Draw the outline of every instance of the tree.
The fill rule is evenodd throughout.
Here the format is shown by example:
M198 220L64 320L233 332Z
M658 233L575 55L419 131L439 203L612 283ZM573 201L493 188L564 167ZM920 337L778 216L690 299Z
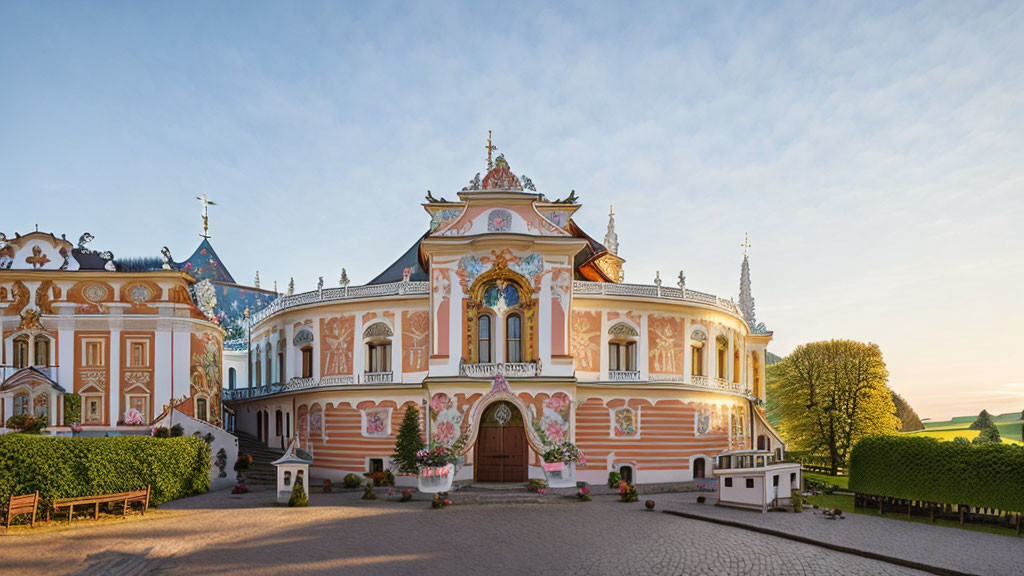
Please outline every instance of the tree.
M997 427L994 423L990 423L990 425L984 429L974 438L973 442L974 444L997 443L1001 443L1001 436Z
M304 507L308 506L308 497L304 489L302 478L297 477L293 485L293 489L288 504L289 507Z
M407 408L398 434L396 439L395 452L393 456L399 467L399 472L417 474L418 470L416 462L416 453L424 448L424 443L419 418L419 412L415 404L410 403Z
M777 396L780 431L788 441L790 450L806 451L827 461L834 476L847 461L854 443L867 436L896 433L902 424L897 415L891 392L887 385L888 372L878 345L847 340L832 340L806 344L798 347L771 370L774 381L768 386Z
M987 411L983 409L975 420L970 426L969 429L974 430L984 430L995 424L991 416Z
M900 431L905 432L920 430L925 428L918 415L906 400L893 390L892 397L896 411L896 415L901 421L901 426Z

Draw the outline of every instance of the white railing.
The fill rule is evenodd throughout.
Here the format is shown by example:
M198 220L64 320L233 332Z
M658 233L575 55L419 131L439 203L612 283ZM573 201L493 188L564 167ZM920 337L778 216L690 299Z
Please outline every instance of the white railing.
M615 382L627 381L629 382L640 381L640 372L637 370L609 370L609 380Z
M315 387L321 385L318 381L311 377L306 378L291 378L283 388L285 390L295 390Z
M393 372L369 372L363 373L360 379L362 383L369 384L385 384L393 382Z
M325 386L346 385L355 383L355 375L343 375L341 376L329 376L325 377L320 380L320 386Z
M282 386L274 383L273 385L249 388L227 389L222 391L222 399L226 401L250 399L274 394L282 390Z
M535 377L538 373L537 363L530 363L462 363L460 366L460 375L470 377L491 378L499 374L508 377L518 378Z
M739 313L738 306L733 300L721 298L714 295L687 289L654 285L624 284L583 281L573 281L573 292L577 295L633 296L687 301L706 304L734 313Z
M252 315L250 319L250 325L254 326L271 316L286 309L310 304L368 298L399 295L429 295L429 282L400 281L394 283L348 287L329 288L291 295L279 296L266 307Z

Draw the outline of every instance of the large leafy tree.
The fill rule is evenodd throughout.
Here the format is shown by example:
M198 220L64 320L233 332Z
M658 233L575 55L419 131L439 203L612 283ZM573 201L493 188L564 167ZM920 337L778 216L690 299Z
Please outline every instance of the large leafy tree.
M905 432L920 430L925 428L916 412L902 396L893 391L892 396L896 411L896 416L900 419L901 423L900 431Z
M896 433L901 426L887 381L888 373L880 348L874 344L845 340L832 340L806 344L798 347L778 364L773 367L770 388L776 396L780 432L785 436L791 450L805 451L828 462L833 474L848 462L850 450L859 439L872 435Z

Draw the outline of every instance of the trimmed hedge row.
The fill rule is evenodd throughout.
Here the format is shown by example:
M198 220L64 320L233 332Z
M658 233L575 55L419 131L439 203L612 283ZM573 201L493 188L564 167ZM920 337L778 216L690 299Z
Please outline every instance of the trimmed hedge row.
M940 441L933 438L914 436L877 436L863 439L855 445L851 454L849 487L853 492L943 504L959 504L1000 509L1004 511L1024 512L1024 447L1005 444L990 444L974 445Z
M32 436L21 434L0 435L0 501L5 501L11 495L29 494L39 490L41 499L68 498L140 490L152 485L151 504L157 505L172 500L205 492L209 489L210 448L202 439L190 437L163 439L148 437L81 438L59 438Z

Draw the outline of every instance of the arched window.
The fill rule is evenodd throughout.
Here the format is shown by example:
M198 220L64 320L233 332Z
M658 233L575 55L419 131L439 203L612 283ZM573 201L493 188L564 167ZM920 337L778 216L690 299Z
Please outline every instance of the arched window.
M517 314L509 314L506 319L506 362L513 363L521 363L523 358L522 349L522 318Z
M717 372L716 376L721 379L725 379L727 372L727 365L728 355L727 357L728 340L724 337L720 335L716 340L717 366Z
M285 342L283 339L278 342L277 350L278 349L277 355L278 359L278 382L284 383L286 381L285 358Z
M770 450L770 442L766 435L759 435L757 438L757 450Z
M734 349L733 368L733 379L734 383L740 383L740 354L738 349Z
M633 482L633 470L632 466L626 465L622 465L618 471L620 476L620 480L632 484Z
M24 368L28 366L29 360L29 342L27 334L14 339L14 356L13 360L15 368Z
M706 375L704 361L704 350L706 339L706 334L702 331L694 331L691 336L691 365L692 363L691 375L696 376L702 376Z
M266 372L266 382L269 386L274 383L273 377L272 364L272 352L271 345L267 343L265 363L266 362L265 368Z
M478 362L483 363L489 363L492 361L491 332L491 316L484 314L477 319L477 340Z
M706 472L706 467L705 458L697 458L694 460L693 471L693 479L701 478L705 478Z
M262 364L260 352L259 347L256 350L255 366L253 372L255 379L255 387L262 387Z
M230 367L228 373L228 377L229 389L235 389L236 385L236 370L234 367Z
M49 366L50 340L44 336L37 336L35 340L35 357L33 365L38 366Z
M633 372L638 370L637 363L637 347L638 331L627 323L620 323L609 328L609 372Z
M365 373L386 373L392 371L392 344L393 330L384 322L375 322L365 329L363 334L367 352Z
M29 414L29 397L26 392L15 396L14 399L14 415L24 415Z

